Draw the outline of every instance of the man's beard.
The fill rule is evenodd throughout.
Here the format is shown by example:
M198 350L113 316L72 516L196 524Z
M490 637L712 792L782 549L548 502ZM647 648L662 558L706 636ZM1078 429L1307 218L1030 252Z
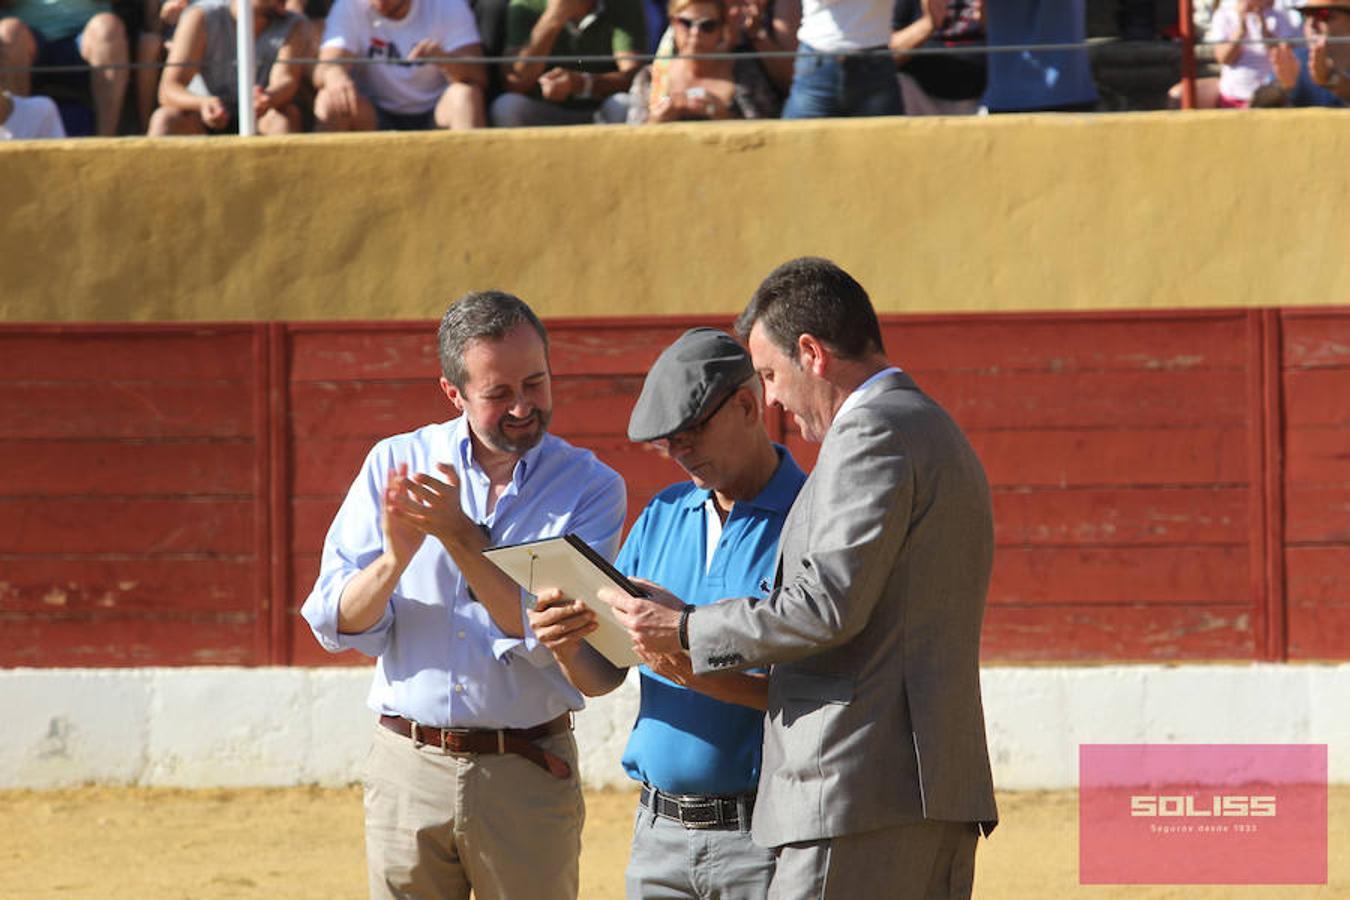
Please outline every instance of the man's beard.
M529 416L517 418L508 414L499 419L488 431L487 442L496 449L507 452L520 454L528 451L537 445L546 433L551 419L551 411L537 408ZM537 423L532 430L524 433L516 432L513 437L506 432L505 425L523 425L533 422Z

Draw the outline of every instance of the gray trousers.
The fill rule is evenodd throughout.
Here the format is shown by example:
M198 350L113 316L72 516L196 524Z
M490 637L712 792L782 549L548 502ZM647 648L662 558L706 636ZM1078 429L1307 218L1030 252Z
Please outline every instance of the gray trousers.
M772 900L966 900L971 896L978 828L974 823L928 821L828 839L790 844L778 848L777 868L768 896Z
M639 805L636 813L630 859L625 875L627 900L764 900L774 869L773 851L754 844L747 831L703 829L688 829L676 822L659 817Z

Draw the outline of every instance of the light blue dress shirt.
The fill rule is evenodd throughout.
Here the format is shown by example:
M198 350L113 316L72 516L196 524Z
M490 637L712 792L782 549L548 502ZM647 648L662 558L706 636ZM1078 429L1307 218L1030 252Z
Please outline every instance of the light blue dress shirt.
M326 536L319 578L300 611L323 647L333 653L350 648L377 658L368 704L375 712L403 716L428 726L480 728L528 728L584 706L582 697L567 681L548 649L537 643L526 622L524 638L510 637L498 628L482 605L470 598L466 581L438 540L428 537L405 570L379 623L359 634L338 634L338 601L349 580L384 552L380 522L383 491L389 470L407 462L410 472L441 476L435 464L448 461L460 476L462 509L472 520L488 526L494 546L575 533L611 560L617 549L626 507L625 487L620 476L590 453L549 434L519 460L510 483L488 514L489 478L474 460L466 417L462 417L382 440L370 452Z

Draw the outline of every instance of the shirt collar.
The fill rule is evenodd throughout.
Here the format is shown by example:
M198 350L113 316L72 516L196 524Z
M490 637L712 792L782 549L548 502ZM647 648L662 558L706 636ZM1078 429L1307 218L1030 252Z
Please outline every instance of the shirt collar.
M461 472L474 471L481 474L485 474L473 455L471 433L466 414L452 421L453 430L451 436L451 440L454 451L454 461ZM546 431L537 445L521 456L513 471L512 480L517 489L522 487L535 467L550 436Z
M902 371L898 367L890 366L872 375L850 393L836 413L834 419L835 421L858 404L861 400L864 393L872 386L884 378L892 374L898 374Z

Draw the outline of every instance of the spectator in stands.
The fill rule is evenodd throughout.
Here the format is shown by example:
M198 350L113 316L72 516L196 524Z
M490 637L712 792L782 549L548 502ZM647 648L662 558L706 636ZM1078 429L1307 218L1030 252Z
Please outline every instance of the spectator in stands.
M890 47L897 64L899 81L905 113L909 115L968 115L977 113L985 90L987 67L984 40L983 0L895 0ZM979 47L981 52L969 54L909 55L914 48L950 48L964 46Z
M1307 4L1296 8L1303 21L1304 33L1310 42L1304 47L1292 48L1287 44L1277 44L1270 49L1270 58L1279 89L1264 102L1258 102L1260 91L1252 105L1271 105L1345 107L1350 103L1350 44L1328 43L1328 38L1350 39L1350 4L1321 0L1311 0Z
M507 12L506 55L517 57L503 69L505 92L491 105L492 124L510 127L624 122L627 117L628 91L641 64L637 57L646 48L646 25L641 0L510 0ZM604 61L592 60L569 65L537 61L538 57L610 57Z
M66 136L57 106L50 98L41 96L25 97L16 95L0 87L0 141L49 138L62 138Z
M420 63L421 58L481 57L482 49L474 18L465 0L336 0L328 14L315 80L318 91L315 102L316 128L329 131L388 129L421 130L436 128L464 129L483 126L486 73L482 64L461 62ZM363 56L376 62L356 67L346 61Z
M777 117L780 105L774 87L758 63L749 57L740 60L696 58L701 54L726 53L729 48L731 31L726 0L672 0L669 11L677 56L662 55L638 74L630 92L629 122L637 124L703 119L758 118Z
M11 16L0 20L0 86L17 95L26 96L31 93L31 66L50 66L90 65L89 82L94 106L96 134L104 136L116 136L128 82L128 39L125 25L112 11L109 0L13 0L10 7Z
M236 42L238 0L197 0L180 17L160 91L160 106L150 120L150 136L218 134L238 127ZM267 136L301 131L301 115L293 101L299 86L300 72L290 61L299 55L301 17L285 10L282 0L247 0L253 7L257 80L252 89L258 132ZM207 94L194 93L190 84L200 72Z
M801 21L801 0L729 0L729 25L731 29L731 45L734 51L743 52L785 54L797 50L797 34ZM781 103L789 94L794 71L794 58L788 54L757 58L758 64L774 85Z
M801 24L798 31L798 50L790 92L783 111L783 118L900 115L904 110L892 60L886 50L890 41L893 0L802 0Z
M1098 95L1085 45L1082 49L994 52L989 54L985 107L992 113L1033 112L1042 111L1081 112L1096 109ZM1024 0L1017 3L991 2L984 9L987 42L990 47L1047 44L1086 44L1086 17L1084 0Z
M1247 108L1259 87L1273 78L1274 72L1266 42L1297 36L1297 31L1283 11L1275 9L1272 0L1236 0L1235 4L1222 6L1215 12L1205 39L1214 44L1215 59L1220 65L1217 106L1221 108Z

